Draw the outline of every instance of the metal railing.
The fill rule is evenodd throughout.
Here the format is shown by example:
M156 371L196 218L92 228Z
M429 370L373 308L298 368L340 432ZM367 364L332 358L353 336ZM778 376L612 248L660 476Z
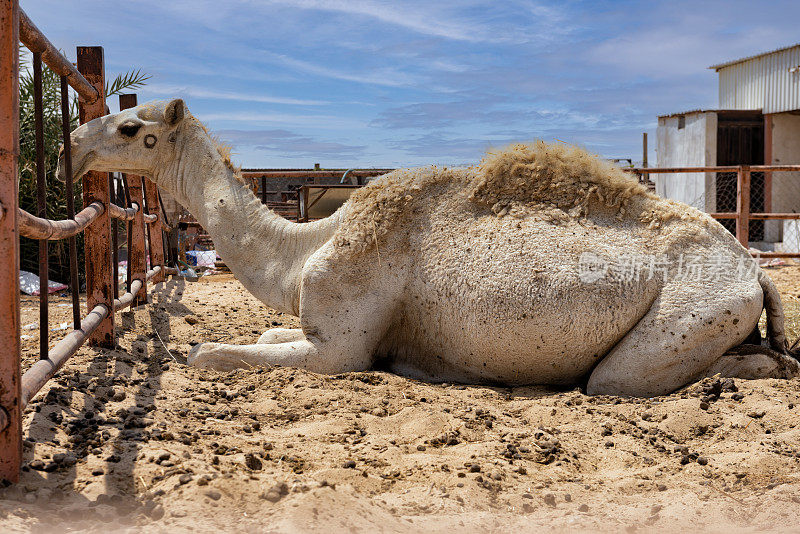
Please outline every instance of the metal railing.
M736 211L716 212L708 213L711 217L721 220L735 220L735 235L737 239L745 248L749 248L750 236L750 221L779 220L800 220L800 213L751 212L751 177L753 173L764 173L768 182L773 172L800 172L800 165L740 165L736 166L701 166L660 168L654 167L623 169L627 171L643 176L654 174L695 173L736 173ZM800 258L800 252L759 252L758 256L762 258Z
M4 351L0 355L0 479L18 481L22 455L21 414L28 402L84 343L113 348L115 343L114 312L125 307L147 303L147 282L163 282L165 270L159 195L156 185L140 176L123 176L115 180L110 173L90 172L83 177L83 199L85 208L75 214L70 146L69 86L77 92L80 122L84 123L106 114L103 48L99 47L77 47L77 68L60 53L12 0L0 4L0 185L0 339ZM46 218L46 187L44 162L42 76L43 63L61 77L61 108L67 208L67 220L54 221ZM18 207L19 103L19 44L20 40L33 55L35 136L36 143L37 215L30 214ZM21 376L19 245L20 236L39 240L40 359ZM51 348L49 344L48 315L48 241L65 239L69 241L70 283L74 329ZM118 226L113 220L127 221L127 238L129 259L126 292L119 296L117 269ZM76 235L84 233L87 315L82 318L80 312ZM126 207L110 202L115 182L124 193ZM135 95L121 95L120 109L136 105ZM148 255L152 268L146 271Z

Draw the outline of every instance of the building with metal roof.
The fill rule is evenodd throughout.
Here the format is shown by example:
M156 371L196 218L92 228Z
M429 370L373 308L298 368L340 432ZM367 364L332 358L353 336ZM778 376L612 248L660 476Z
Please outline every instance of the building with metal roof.
M790 46L748 57L711 66L719 74L719 107L733 109L758 109L766 114L800 110L800 43Z
M657 157L659 167L776 164L800 164L800 43L755 55L712 65L719 77L719 109L698 109L658 116ZM679 200L706 211L735 211L735 185L732 178L721 173L685 173L670 175L664 174L654 175L657 194ZM800 173L774 172L752 177L751 192L752 209L777 212L800 212ZM800 227L796 221L754 221L750 227L750 240L764 248L800 252ZM792 244L787 243L787 236L791 236Z

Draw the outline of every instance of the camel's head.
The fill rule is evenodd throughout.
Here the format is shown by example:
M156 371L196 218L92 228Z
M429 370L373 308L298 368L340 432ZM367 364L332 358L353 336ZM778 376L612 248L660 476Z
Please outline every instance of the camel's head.
M176 99L171 101L150 102L115 114L100 117L78 127L71 133L71 154L73 177L78 179L90 170L113 172L126 172L153 177L156 167L172 159L174 155L179 128L187 113L183 100ZM64 156L62 150L58 163L57 178L64 180Z

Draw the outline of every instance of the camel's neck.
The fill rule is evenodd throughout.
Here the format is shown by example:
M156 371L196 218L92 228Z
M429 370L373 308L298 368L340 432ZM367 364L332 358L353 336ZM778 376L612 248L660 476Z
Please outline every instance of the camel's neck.
M264 206L246 185L239 180L220 155L214 143L199 126L182 137L177 152L182 155L174 161L162 166L161 174L155 179L158 184L175 195L176 199L187 208L210 235L221 258L246 288L262 302L278 310L298 315L301 271L308 257L331 238L339 223L341 213L313 223L299 224L284 219Z

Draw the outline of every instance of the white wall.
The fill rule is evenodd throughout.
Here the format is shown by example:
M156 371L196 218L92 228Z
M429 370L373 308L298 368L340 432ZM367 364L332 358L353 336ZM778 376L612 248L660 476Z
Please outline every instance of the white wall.
M685 128L678 129L679 116L659 118L657 133L657 167L702 166L712 166L716 164L717 116L715 112L696 112L685 115ZM715 211L716 198L714 173L678 173L674 174L652 174L651 179L656 183L656 193L664 197L678 200L702 210L711 212Z
M800 164L800 114L786 113L777 113L772 115L772 164ZM772 212L800 212L800 172L774 172L772 178ZM800 228L797 221L783 221L784 232L783 236L784 250L788 252L800 252ZM768 237L772 237L772 232L768 232Z

